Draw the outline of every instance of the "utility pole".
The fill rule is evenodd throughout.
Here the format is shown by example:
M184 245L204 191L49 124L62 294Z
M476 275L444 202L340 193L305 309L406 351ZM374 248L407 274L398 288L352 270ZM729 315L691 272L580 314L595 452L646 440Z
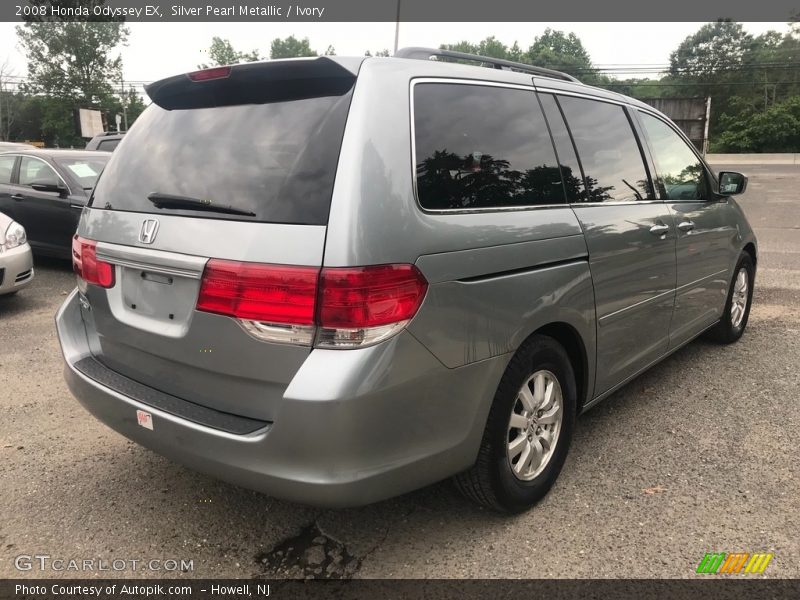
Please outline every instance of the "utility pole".
M396 23L394 45L394 53L396 53L398 49L399 38L400 16L400 10L401 0L397 0L397 6Z
M127 105L126 107L127 102L125 96L124 79L121 79L121 101L123 112L123 121L126 133L128 128L127 109Z

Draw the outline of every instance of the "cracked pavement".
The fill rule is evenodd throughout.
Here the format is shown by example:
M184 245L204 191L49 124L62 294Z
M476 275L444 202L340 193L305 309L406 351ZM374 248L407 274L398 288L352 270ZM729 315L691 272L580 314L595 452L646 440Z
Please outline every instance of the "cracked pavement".
M68 264L39 260L34 285L13 298L0 298L0 500L0 577L128 576L143 577L690 577L705 552L767 551L776 554L764 576L800 578L800 500L798 444L800 385L800 204L796 195L800 166L741 166L751 177L749 191L741 202L759 236L760 254L754 305L747 333L740 343L725 348L697 340L623 389L579 420L571 452L559 481L543 502L526 514L508 518L471 506L446 482L364 508L326 512L281 501L197 474L133 444L90 417L69 394L62 378L62 364L52 317L75 281ZM68 559L192 559L194 569L187 573L144 570L97 573L19 571L13 566L16 555L37 553Z

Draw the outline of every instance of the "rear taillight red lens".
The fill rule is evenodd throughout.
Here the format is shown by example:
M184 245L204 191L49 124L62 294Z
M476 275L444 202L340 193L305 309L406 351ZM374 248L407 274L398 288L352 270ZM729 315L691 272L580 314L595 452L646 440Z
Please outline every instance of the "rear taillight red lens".
M109 288L113 287L115 282L114 267L110 263L98 260L96 253L96 242L74 235L72 245L72 255L73 269L76 275L88 283L105 288Z
M354 268L324 268L321 275L321 297L319 317L320 325L327 328L368 328L407 320L415 315L424 297L428 283L414 265L384 265Z
M197 306L197 310L235 317L240 320L248 331L261 339L293 343L311 343L315 327L319 326L317 344L326 347L358 347L379 341L392 335L417 313L427 290L427 281L414 265L385 265L351 268L319 268L261 264L211 259L207 264L202 279Z
M316 294L319 268L260 264L219 260L212 260L207 263L203 276L197 306L198 310L227 315L242 319L285 324L312 325L314 321Z
M225 66L221 67L216 67L187 73L188 78L195 82L199 82L226 78L230 76L231 70L231 66Z

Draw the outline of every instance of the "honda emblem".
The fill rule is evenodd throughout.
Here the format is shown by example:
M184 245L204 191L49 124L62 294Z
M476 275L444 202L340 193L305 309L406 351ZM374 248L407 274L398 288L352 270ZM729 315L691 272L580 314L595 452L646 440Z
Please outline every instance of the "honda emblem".
M152 219L145 219L142 225L139 236L139 242L146 244L152 244L155 240L159 225L158 220Z

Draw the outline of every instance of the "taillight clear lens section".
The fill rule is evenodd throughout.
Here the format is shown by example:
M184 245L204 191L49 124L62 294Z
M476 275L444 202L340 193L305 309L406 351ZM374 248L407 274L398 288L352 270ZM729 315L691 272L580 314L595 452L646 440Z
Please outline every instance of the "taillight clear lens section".
M355 348L377 343L401 330L417 312L427 291L427 281L414 265L386 265L352 268L315 268L228 261L212 259L206 265L201 284L197 306L197 310L236 317L247 332L259 339L276 342L309 345L331 348Z
M105 288L110 288L114 286L115 281L114 266L110 263L99 260L96 253L96 242L74 235L72 245L72 255L73 269L77 276L85 282Z

